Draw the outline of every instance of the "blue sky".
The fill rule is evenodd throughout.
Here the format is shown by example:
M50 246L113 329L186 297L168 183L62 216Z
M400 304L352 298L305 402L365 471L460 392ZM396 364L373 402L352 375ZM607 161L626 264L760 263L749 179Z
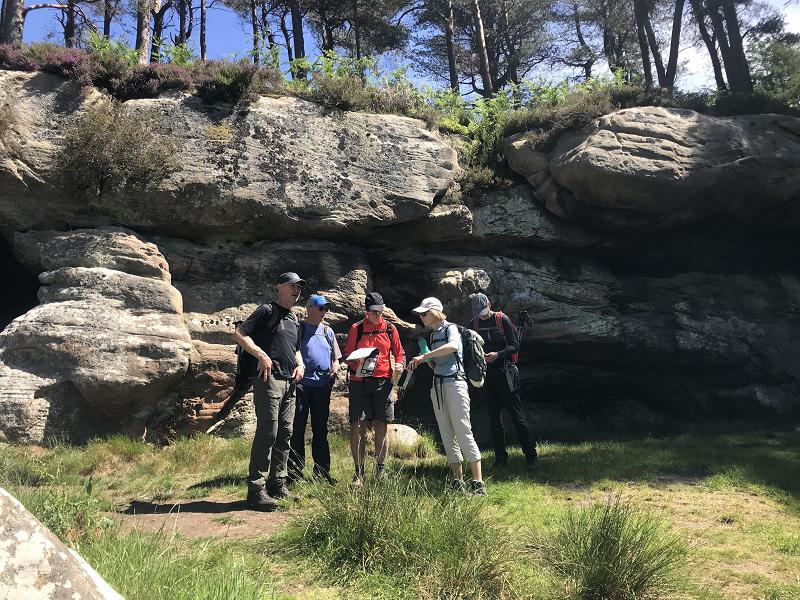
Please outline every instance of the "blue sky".
M242 22L233 11L217 3L217 7L209 8L208 20L207 49L209 58L239 59L246 56L252 44L249 32L249 24ZM703 48L688 47L681 49L681 59L685 64L685 71L679 84L684 89L698 89L713 85L710 63ZM56 43L63 43L55 10L50 9L34 10L28 14L25 25L24 41L29 42L50 40ZM766 0L786 15L787 30L800 33L800 2L796 0L788 4L783 0ZM131 45L134 37L132 22L124 26L116 25L111 35L116 38L123 38ZM408 58L399 56L386 56L381 63L384 70L391 70L410 62ZM305 33L307 54L313 56L319 53L312 35ZM546 79L561 80L567 73L545 71L534 75ZM411 77L419 83L431 83L421 76L414 74L413 67L410 72ZM193 35L190 44L197 48L199 33Z

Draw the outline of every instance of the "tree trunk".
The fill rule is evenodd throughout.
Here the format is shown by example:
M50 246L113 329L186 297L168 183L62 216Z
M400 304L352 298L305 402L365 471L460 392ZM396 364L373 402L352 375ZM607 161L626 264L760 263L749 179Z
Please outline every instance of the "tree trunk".
M184 44L186 41L186 26L187 22L186 7L186 0L178 0L178 13L179 19L178 36L174 39L174 43L176 46Z
M187 44L193 33L194 19L193 4L192 0L186 0L188 24L184 39L184 44Z
M642 61L642 65L646 88L651 89L653 85L652 73L649 52L649 47L645 31L643 9L641 0L634 0L634 14L636 23L637 37L640 49Z
M286 25L286 17L289 11L285 11L282 15L280 21L280 28L283 35L287 52L287 59L290 64L293 60L293 54L290 34L288 29ZM293 72L293 78L294 76L294 70Z
M699 0L690 0L690 4L697 24L700 35L706 46L711 61L718 90L721 91L727 90L727 85L724 78L722 67L716 48L714 41L709 33L705 23L705 12Z
M358 61L361 57L361 51L360 30L358 8L358 0L352 0L353 20L353 24L355 39L355 46L356 58ZM363 74L362 77L363 80Z
M448 13L446 19L445 33L450 83L450 88L455 92L460 92L456 59L454 39L454 17L453 4L452 0L448 0Z
M163 40L163 34L164 22L167 12L171 6L173 0L168 0L162 5L160 0L155 0L152 11L153 21L150 63L155 64L160 63L160 51Z
M649 14L645 13L645 19L644 23L648 41L655 66L659 84L659 87L666 87L666 77L662 59L654 33L650 19Z
M260 30L256 12L256 0L250 0L250 14L252 26L253 40L253 63L257 65L260 63L259 46Z
M150 46L151 38L150 19L152 0L138 0L137 5L137 25L135 43L135 48L139 55L138 64L148 64L148 53Z
M65 15L64 28L64 36L65 46L68 48L72 48L76 46L76 0L67 0L67 5L64 11Z
M719 4L715 3L707 4L709 16L711 20L714 36L718 43L730 91L743 91L744 86L743 81L743 77L738 64L734 59L728 42L727 33L723 20L722 15L719 11Z
M665 76L666 76L665 87L671 92L673 92L676 75L679 46L685 0L676 0L672 30L669 56Z
M582 31L579 12L577 3L573 1L573 14L577 38L582 51L588 54L583 65L585 81L590 81L592 74L592 70L594 59L591 54L591 50L586 42Z
M261 16L261 20L262 38L267 40L269 49L271 50L276 46L275 38L270 26L268 15L268 10L266 0L262 0L260 4Z
M6 0L5 11L5 17L3 23L3 27L0 31L0 43L9 44L16 46L21 46L23 37L24 13L24 7L23 0Z
M749 67L746 56L744 52L738 17L735 5L732 0L722 0L721 4L724 16L730 49L731 59L735 64L740 81L741 91L748 92L753 92L752 78L749 71Z
M482 81L483 89L481 93L484 97L491 97L493 90L492 80L491 78L487 51L483 23L480 11L479 0L472 0L471 5L472 14L476 33L476 44L479 56L480 64L480 73Z
M112 0L104 0L103 21L103 38L110 39L111 26L114 13L114 8Z
M202 62L206 62L206 16L207 18L206 9L206 0L200 0L200 57Z
M520 63L519 54L510 36L510 22L507 7L506 0L501 0L501 7L503 22L503 35L508 54L508 65L507 69L508 73L508 79L517 86L520 83L518 71L519 61Z
M6 9L6 0L2 0L2 3L0 3L0 35L2 35L4 25Z
M292 34L294 45L294 49L295 59L305 57L304 40L302 16L301 8L298 0L290 0L290 5L292 28ZM306 79L306 73L305 69L299 69L295 71L297 79Z

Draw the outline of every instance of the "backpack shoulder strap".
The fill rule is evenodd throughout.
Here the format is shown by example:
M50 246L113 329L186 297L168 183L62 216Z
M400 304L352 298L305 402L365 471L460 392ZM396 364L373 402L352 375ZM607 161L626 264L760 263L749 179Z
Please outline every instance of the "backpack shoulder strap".
M387 334L389 338L390 343L390 347L393 343L393 342L395 327L391 322L387 321L386 320L387 326Z
M356 332L356 347L358 347L358 344L363 336L364 332L364 321L362 318L362 320L358 322Z

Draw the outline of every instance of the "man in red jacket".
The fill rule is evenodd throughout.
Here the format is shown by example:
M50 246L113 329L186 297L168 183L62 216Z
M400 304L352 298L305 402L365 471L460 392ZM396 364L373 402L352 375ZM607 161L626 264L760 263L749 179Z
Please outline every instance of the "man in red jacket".
M376 477L380 479L385 478L385 462L388 452L387 423L395 418L391 396L393 368L390 359L390 353L394 360L394 370L403 371L405 358L397 329L383 318L384 302L380 294L373 292L366 295L365 302L366 311L365 318L351 326L345 348L345 358L359 348L374 348L370 355L357 361L349 361L349 399L350 445L355 467L353 485L361 485L365 474L364 462L366 427L367 420L372 422L375 434Z

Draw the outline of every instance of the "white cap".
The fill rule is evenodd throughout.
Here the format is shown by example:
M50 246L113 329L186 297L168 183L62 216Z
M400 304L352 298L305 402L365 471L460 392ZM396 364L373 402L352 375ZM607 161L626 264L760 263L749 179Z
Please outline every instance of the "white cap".
M413 309L413 312L420 313L424 313L432 309L442 311L443 307L442 303L435 297L428 297L423 299L419 307Z

